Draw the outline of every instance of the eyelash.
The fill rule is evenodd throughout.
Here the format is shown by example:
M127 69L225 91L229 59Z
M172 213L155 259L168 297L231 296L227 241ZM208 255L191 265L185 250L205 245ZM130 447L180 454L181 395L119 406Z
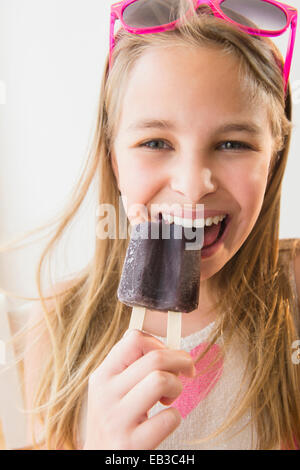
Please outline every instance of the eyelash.
M238 150L241 149L251 149L253 148L249 145L243 142L237 141L232 141L228 140L218 144L218 147L225 144L230 143L235 145L237 144L240 146ZM147 148L151 150L155 150L162 151L167 149L159 148L154 148L148 147L149 144L155 142L162 142L166 143L164 140L160 139L152 139L140 145L140 147L144 147ZM234 150L232 149L226 149L229 150Z

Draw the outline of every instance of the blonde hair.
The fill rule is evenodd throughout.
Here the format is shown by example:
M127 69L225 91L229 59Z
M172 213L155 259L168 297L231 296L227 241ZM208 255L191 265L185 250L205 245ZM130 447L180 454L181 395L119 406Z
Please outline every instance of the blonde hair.
M109 74L107 58L101 86L98 115L94 137L85 167L71 198L72 203L61 218L59 227L42 254L37 271L37 284L52 348L35 395L35 405L45 431L45 444L48 449L66 448L75 450L77 445L80 411L90 374L96 369L123 334L128 325L131 309L118 301L116 294L128 241L121 239L96 239L94 257L68 288L54 296L56 305L47 309L40 282L43 266L81 206L94 179L99 178L98 203L114 204L118 216L119 191L113 171L110 156L120 114L120 104L129 79L129 75L136 62L149 48L182 45L189 47L214 47L234 56L239 64L241 86L251 102L267 106L274 142L274 152L271 171L261 212L251 234L231 260L213 277L212 284L218 294L218 301L214 308L222 313L217 331L210 339L211 346L223 332L225 340L223 354L235 334L249 350L247 369L250 379L250 385L238 408L218 431L224 430L240 418L250 406L258 435L258 449L271 449L283 443L288 448L294 449L294 439L300 443L299 369L292 362L290 356L291 343L297 338L293 315L292 293L279 252L279 224L281 187L288 156L292 126L290 88L285 99L281 72L277 64L281 56L271 41L247 34L212 16L204 6L189 19L185 18L178 29L158 34L134 35L123 30L119 31L113 55L113 67Z

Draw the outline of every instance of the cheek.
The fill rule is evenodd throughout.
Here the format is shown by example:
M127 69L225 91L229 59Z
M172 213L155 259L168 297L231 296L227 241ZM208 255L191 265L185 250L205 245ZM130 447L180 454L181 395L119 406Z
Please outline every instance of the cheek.
M146 204L161 188L164 183L164 179L161 171L156 164L148 164L145 162L134 158L130 159L130 165L127 158L120 158L118 162L119 178L119 184L122 195L127 197L129 204L139 203Z
M240 210L243 215L243 221L245 222L244 216L247 216L247 223L251 223L254 224L260 212L263 202L267 184L269 161L265 160L262 160L257 163L241 167L239 171L231 172L228 181L231 193L234 197L240 207Z

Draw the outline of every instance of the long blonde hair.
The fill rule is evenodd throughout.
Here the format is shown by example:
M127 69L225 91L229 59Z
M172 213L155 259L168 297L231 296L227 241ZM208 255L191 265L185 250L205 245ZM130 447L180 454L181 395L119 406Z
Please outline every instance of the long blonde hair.
M300 370L291 362L291 343L298 338L292 314L296 314L292 298L292 293L279 252L279 224L281 188L289 150L291 131L291 101L290 88L285 99L281 72L277 62L282 60L272 41L255 36L251 36L210 15L205 6L189 19L185 18L180 27L175 30L158 34L134 35L120 30L113 55L114 65L109 74L107 58L101 86L96 128L86 165L71 198L72 203L61 218L59 227L42 254L37 271L37 281L40 298L44 309L44 317L51 341L52 350L42 374L35 398L35 405L45 431L45 444L48 449L66 448L77 449L80 411L89 376L100 364L127 328L131 309L121 304L116 295L128 241L123 239L96 239L94 256L84 270L73 280L72 285L55 296L55 306L47 308L41 286L41 274L47 258L51 256L55 247L80 208L94 179L98 179L98 204L109 203L115 206L118 220L120 195L111 164L110 153L120 114L120 105L128 80L129 74L137 60L148 48L167 47L174 44L197 47L214 47L235 56L240 66L240 81L249 99L267 107L274 140L273 162L262 208L252 232L236 254L211 280L220 300L214 307L217 312L223 312L219 326L210 343L214 343L222 332L226 333L224 351L235 333L249 350L247 368L250 378L250 385L239 407L219 432L232 424L250 407L258 436L258 449L270 449L283 443L285 447L293 449L295 440L300 443L300 409L299 396Z

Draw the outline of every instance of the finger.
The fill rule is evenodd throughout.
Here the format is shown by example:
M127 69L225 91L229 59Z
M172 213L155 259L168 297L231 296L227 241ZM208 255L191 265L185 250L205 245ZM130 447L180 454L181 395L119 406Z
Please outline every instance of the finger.
M168 348L166 349L155 349L140 358L132 364L119 375L120 381L120 389L119 387L120 397L124 395L146 376L150 373L156 370L170 372L176 375L183 375L189 377L195 377L196 371L192 357L186 351L175 351Z
M148 375L124 396L121 400L120 407L124 410L124 414L129 409L131 413L130 420L133 426L139 424L148 411L159 401L164 397L168 399L174 400L179 396L182 391L183 387L182 383L178 377L171 373L160 371L154 371Z
M174 408L169 408L164 410L137 426L132 434L132 441L135 446L134 448L138 450L152 450L156 448L180 425L181 417L179 411Z
M157 339L146 333L136 330L131 330L114 346L99 367L94 372L91 378L96 378L100 376L102 380L107 379L122 372L124 370L138 359L152 350L157 349L167 349L167 347Z

